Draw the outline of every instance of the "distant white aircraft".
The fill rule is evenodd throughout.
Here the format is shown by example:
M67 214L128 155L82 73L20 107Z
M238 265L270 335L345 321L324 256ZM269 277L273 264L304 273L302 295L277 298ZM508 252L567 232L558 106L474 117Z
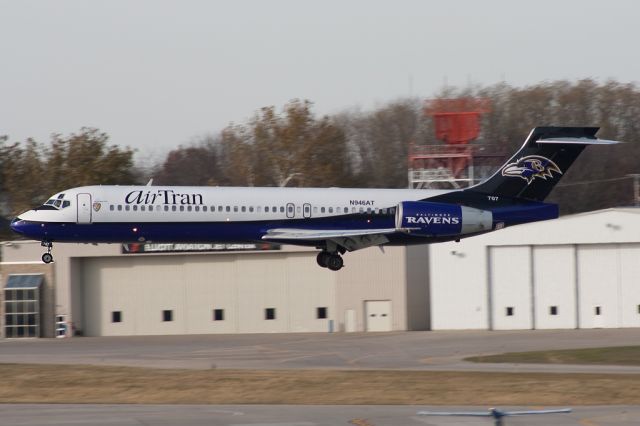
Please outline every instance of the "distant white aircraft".
M417 415L435 416L455 416L478 417L492 417L495 421L495 426L503 426L503 418L510 416L519 416L544 414L571 413L573 409L567 408L557 409L535 410L511 411L502 410L495 408L491 408L487 411L421 411L417 412Z
M491 177L478 185L458 190L356 189L142 186L91 186L69 189L54 195L41 206L19 215L10 225L15 232L40 241L47 250L41 258L46 264L53 261L51 250L54 242L120 243L133 242L269 242L312 246L320 249L317 258L318 265L337 271L343 267L342 253L372 246L420 244L456 240L518 224L556 218L558 206L542 202L569 167L586 146L617 143L595 138L598 127L538 127L532 130L521 149Z

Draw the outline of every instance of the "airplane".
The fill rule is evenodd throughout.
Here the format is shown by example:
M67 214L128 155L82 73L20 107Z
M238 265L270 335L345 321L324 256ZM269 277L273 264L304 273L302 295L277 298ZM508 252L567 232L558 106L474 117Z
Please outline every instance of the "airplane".
M536 127L529 134L521 148L487 180L467 188L450 190L245 187L135 186L87 186L68 189L54 195L41 206L20 214L10 224L15 233L40 241L47 250L42 256L43 263L51 263L53 242L106 243L155 242L159 243L238 242L265 242L318 247L317 264L336 272L344 266L342 254L372 246L420 244L459 240L515 225L559 217L558 205L542 202L587 145L610 145L618 142L595 138L599 127Z
M491 408L487 411L420 411L415 414L421 416L454 416L477 417L492 417L495 421L494 426L504 426L503 417L545 414L572 413L572 408L533 410L512 411L508 411L495 408Z

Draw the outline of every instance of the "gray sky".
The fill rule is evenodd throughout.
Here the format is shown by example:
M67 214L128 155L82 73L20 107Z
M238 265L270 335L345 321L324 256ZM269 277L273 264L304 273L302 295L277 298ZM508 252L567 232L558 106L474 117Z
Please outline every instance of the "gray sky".
M463 87L470 83L491 84L504 80L518 87L547 80L593 78L604 81L610 77L626 83L640 80L640 56L636 46L640 38L640 1L555 0L517 1L368 1L238 0L230 1L88 0L30 1L0 0L0 134L8 134L12 141L33 137L47 142L51 133L71 133L83 126L97 127L110 134L112 143L139 149L138 158L160 158L169 150L208 132L215 133L232 121L242 122L266 104L280 107L293 97L314 101L318 114L333 113L352 107L367 109L410 94L428 98L444 84Z

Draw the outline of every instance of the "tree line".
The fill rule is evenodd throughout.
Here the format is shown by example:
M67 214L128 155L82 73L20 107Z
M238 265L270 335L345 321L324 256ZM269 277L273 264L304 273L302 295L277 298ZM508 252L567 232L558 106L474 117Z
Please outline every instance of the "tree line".
M243 123L231 124L221 131L204 136L187 146L180 146L168 153L164 159L146 171L134 165L134 150L111 145L107 134L97 129L84 128L69 136L53 135L48 144L29 139L21 143L11 142L7 136L0 137L0 200L3 214L8 217L39 204L52 194L69 187L94 184L142 184L153 176L155 184L176 185L343 187L407 188L407 157L409 144L439 144L434 135L432 119L424 113L424 100L405 97L369 111L353 109L330 115L318 116L309 100L293 100L280 108L268 106L258 110L252 118ZM588 148L552 193L549 201L561 203L563 214L633 204L632 180L626 175L640 172L640 90L636 85L609 81L602 83L587 78L578 82L561 81L547 82L525 87L514 87L504 83L482 87L442 89L434 98L480 97L490 100L491 110L483 115L481 136L473 144L490 144L508 155L515 151L534 126L601 126L598 137L628 142L617 146Z

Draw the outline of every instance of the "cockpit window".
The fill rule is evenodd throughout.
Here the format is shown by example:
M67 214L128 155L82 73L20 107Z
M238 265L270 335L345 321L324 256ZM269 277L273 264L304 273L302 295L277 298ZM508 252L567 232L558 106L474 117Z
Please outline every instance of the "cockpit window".
M46 210L52 210L69 207L71 203L69 200L63 200L65 194L59 194L56 198L52 198L46 201L39 209Z

